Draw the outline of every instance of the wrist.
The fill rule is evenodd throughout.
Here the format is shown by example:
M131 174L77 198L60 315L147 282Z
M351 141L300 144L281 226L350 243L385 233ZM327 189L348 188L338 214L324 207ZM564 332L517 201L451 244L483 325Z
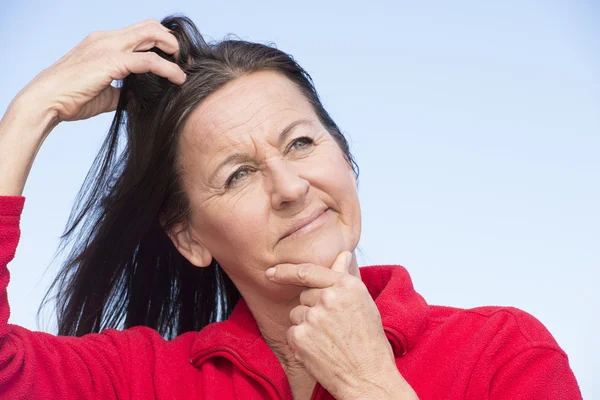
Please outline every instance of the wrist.
M375 379L366 380L354 391L353 395L347 397L350 399L379 399L402 400L418 400L416 393L396 368L394 364L394 369L378 374Z
M39 105L35 100L30 98L22 93L19 93L9 105L4 115L0 121L0 135L6 136L14 134L18 135L21 141L25 140L29 142L39 142L39 146L52 130L57 126L60 121L57 112L49 106Z
M45 138L57 123L57 119L50 113L45 113L25 108L18 102L12 102L0 122L0 169L2 173L0 177L0 195L22 195L26 181L34 160Z

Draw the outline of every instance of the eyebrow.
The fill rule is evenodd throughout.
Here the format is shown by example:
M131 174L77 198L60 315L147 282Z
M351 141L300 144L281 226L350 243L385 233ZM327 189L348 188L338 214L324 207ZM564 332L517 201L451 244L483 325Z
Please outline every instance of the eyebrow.
M230 164L237 163L241 161L247 161L251 158L245 153L236 152L229 155L222 161L219 164L215 170L211 175L210 180L211 181L215 178L219 171L224 167ZM292 122L281 131L278 138L278 146L281 147L281 144L285 142L288 137L297 126L306 124L311 125L312 121L308 119L301 119Z
M287 140L287 138L296 126L303 125L303 124L310 125L312 124L312 121L308 119L301 119L291 123L285 128L283 130L280 134L278 140L278 146L281 147L281 144Z

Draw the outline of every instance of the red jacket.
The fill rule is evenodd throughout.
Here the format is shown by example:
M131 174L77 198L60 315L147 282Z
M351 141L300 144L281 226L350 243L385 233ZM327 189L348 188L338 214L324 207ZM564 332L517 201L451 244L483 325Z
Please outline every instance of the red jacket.
M244 301L240 301L227 321L210 325L199 332L188 332L168 342L153 330L143 326L121 331L109 329L99 334L90 334L83 337L59 337L7 324L9 313L6 290L9 280L8 263L14 256L20 234L19 221L24 202L24 197L0 197L0 399L290 399L292 395L286 376L276 357L261 336L254 319ZM414 291L408 272L400 266L361 267L361 276L380 310L384 329L395 353L398 369L422 399L581 399L581 395L565 354L542 324L525 312L512 308L484 307L468 310L429 305ZM317 384L313 394L314 399L331 399L330 395Z

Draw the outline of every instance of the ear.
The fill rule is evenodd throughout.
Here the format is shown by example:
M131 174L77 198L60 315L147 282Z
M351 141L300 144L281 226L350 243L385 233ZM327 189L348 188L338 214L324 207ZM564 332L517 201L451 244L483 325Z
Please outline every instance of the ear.
M197 267L207 267L212 261L212 255L205 246L193 237L188 222L183 222L175 225L167 233L177 250L192 264Z

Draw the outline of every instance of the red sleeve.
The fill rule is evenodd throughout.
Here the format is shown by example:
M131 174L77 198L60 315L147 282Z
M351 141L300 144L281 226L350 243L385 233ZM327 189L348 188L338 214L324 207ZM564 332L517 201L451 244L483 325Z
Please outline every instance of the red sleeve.
M8 324L10 311L7 296L7 286L9 282L9 272L6 266L14 257L20 235L19 222L25 199L19 196L0 196L0 399L131 399L126 379L130 372L127 356L130 352L128 337L123 332L115 331L99 334L91 334L80 338L72 337L59 337L40 332L32 332L24 328Z
M570 400L578 400L582 398L577 382L564 353L556 349L543 347L533 347L520 353L500 368L494 376L490 388L490 399L532 400L537 399Z

